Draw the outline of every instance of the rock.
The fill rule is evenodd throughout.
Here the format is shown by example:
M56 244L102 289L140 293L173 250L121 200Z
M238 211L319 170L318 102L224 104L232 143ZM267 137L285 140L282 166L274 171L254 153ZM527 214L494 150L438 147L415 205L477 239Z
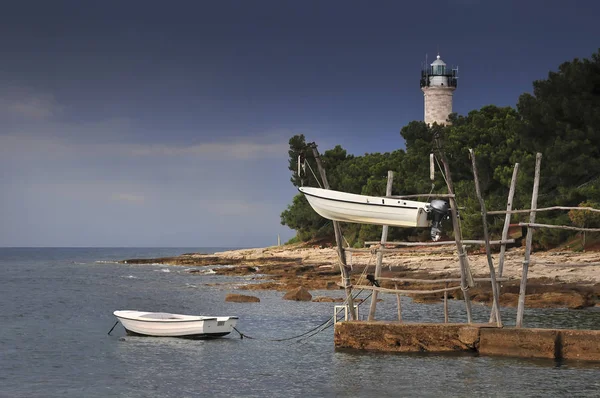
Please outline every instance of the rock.
M578 292L569 291L567 292L548 292L540 294L534 294L530 296L526 296L525 305L531 308L560 308L579 309L591 306L594 304L583 295Z
M283 299L287 300L302 301L310 301L312 300L312 296L309 291L304 288L301 286L288 292L283 296Z
M525 300L525 307L530 308L560 308L579 309L592 306L595 304L594 300L586 294L582 294L576 291L560 291L558 292L545 292L541 293L527 294ZM500 296L500 304L503 306L512 307L516 307L518 303L518 294L514 293L505 293Z
M226 302L235 302L239 303L250 302L260 302L260 300L258 297L246 295L236 294L227 294L226 298L225 299Z
M337 298L324 296L320 296L313 299L311 300L314 302L342 302L346 300L343 298Z

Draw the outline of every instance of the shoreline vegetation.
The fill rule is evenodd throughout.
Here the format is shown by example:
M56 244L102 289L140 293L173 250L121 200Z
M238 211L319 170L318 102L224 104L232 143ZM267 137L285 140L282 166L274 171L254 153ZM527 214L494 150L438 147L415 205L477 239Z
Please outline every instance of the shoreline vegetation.
M186 267L190 275L212 273L217 275L244 276L246 281L212 285L236 291L271 290L288 292L301 287L307 290L339 290L339 301L344 300L344 291L340 286L341 279L336 250L332 247L304 243L260 248L231 250L209 254L187 253L172 257L123 260L119 263L136 264L160 264ZM526 299L526 308L559 308L580 309L600 305L600 275L595 268L600 266L600 251L575 252L566 250L532 252L529 268ZM436 279L460 277L458 258L455 247L442 248L412 247L383 255L382 277L431 279L431 283L398 283L398 288L405 290L423 290L443 287ZM500 306L516 308L525 249L518 247L506 251L503 276L510 279L501 283L500 296ZM352 254L347 263L352 266L351 281L354 286L367 266L367 274L374 274L377 254L366 252ZM485 252L473 250L467 253L473 276L485 278L490 276ZM490 306L492 299L490 282L480 282L468 291L472 301ZM443 300L442 292L424 295L410 295L416 303L435 303ZM462 299L462 292L458 290L449 294L449 299ZM393 283L382 280L380 286L394 289ZM497 264L499 254L493 253L493 262ZM320 297L312 301L332 300Z

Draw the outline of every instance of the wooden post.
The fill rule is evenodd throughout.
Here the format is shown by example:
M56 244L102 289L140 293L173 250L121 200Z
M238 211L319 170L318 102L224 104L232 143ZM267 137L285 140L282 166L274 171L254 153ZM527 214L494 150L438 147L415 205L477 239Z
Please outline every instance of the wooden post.
M401 300L401 295L398 293L396 293L397 300L397 304L398 320L400 322L402 321L402 317ZM396 290L398 290L398 287L396 282L394 285Z
M501 241L506 242L510 226L511 218L511 213L514 196L518 173L519 163L515 163L512 176L508 197L507 202L507 212L505 216L505 222L503 228ZM506 243L503 242L500 247L499 259L498 272L498 277L502 277L503 273L504 260L505 260ZM492 310L489 321L491 324L495 319L495 310ZM500 286L498 282L498 291L500 295Z
M530 255L532 243L532 237L534 229L528 226L527 231L525 255L523 263L522 275L519 294L516 322L516 327L522 327L524 310L526 289L528 269L530 259ZM530 224L535 223L539 185L542 153L536 153L536 161L534 183L531 202L530 215Z
M352 286L350 280L350 270L346 263L345 251L342 244L342 236L341 229L338 221L332 221L337 245L338 256L340 261L340 269L342 277L342 281L346 292L347 302L350 314L352 320L357 320L357 318L352 295ZM309 144L312 150L323 184L326 189L330 189L325 170L321 162L320 156L315 143Z
M376 306L378 295L378 291L373 291L371 299L370 309L368 319L370 321L374 319L376 310ZM374 273L375 281L379 278L381 274L382 261L383 257L383 253L380 249L377 253L376 267ZM388 170L387 182L386 189L386 196L391 196L392 192L392 187L394 174L392 170ZM381 241L380 242L382 248L387 241L388 231L389 227L385 224L382 229Z
M502 241L506 241L508 237L509 227L510 227L511 215L512 206L515 192L516 185L519 166L519 163L515 163L508 197L505 220L502 233ZM498 275L500 278L503 274L503 269L505 257L506 243L501 244L499 258Z
M449 198L455 240L459 259L461 275L461 285L465 302L468 323L472 323L472 319L470 298L468 295L468 288L473 285L466 253L461 240L462 235L460 225L458 220L457 205L454 197L453 196ZM435 139L440 155L446 176L446 180L448 189L448 193L454 195L453 183L451 177L450 169L443 151L440 138L436 137Z
M492 259L489 241L489 236L487 222L487 216L485 204L481 191L479 183L476 162L476 158L473 149L468 149L471 157L476 192L480 205L481 210L486 253L490 275L493 298L493 310L496 314L497 326L502 328L501 316L499 302L498 286L496 282L496 275Z
M448 305L448 291L444 291L444 323L448 323L449 322ZM449 284L447 281L445 284L445 289L448 289Z

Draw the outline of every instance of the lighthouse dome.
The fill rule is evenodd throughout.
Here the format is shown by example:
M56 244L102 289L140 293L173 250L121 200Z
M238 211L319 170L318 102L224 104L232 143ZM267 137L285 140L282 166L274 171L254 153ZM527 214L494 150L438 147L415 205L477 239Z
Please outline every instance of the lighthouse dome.
M431 69L432 75L445 75L446 73L446 63L440 59L440 56L438 55L436 60L431 64Z
M439 55L437 55L437 57L435 61L430 65L433 66L438 66L436 65L444 66L447 64L442 60L441 59Z

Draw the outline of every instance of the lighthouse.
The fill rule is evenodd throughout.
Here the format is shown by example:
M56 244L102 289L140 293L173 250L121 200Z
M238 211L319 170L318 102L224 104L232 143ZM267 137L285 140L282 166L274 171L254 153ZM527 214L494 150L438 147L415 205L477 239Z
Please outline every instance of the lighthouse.
M452 107L453 93L457 86L457 77L458 69L448 69L438 54L436 59L429 67L425 66L422 71L420 85L424 95L424 121L429 125L434 123L443 124L448 124L447 118L452 112Z

